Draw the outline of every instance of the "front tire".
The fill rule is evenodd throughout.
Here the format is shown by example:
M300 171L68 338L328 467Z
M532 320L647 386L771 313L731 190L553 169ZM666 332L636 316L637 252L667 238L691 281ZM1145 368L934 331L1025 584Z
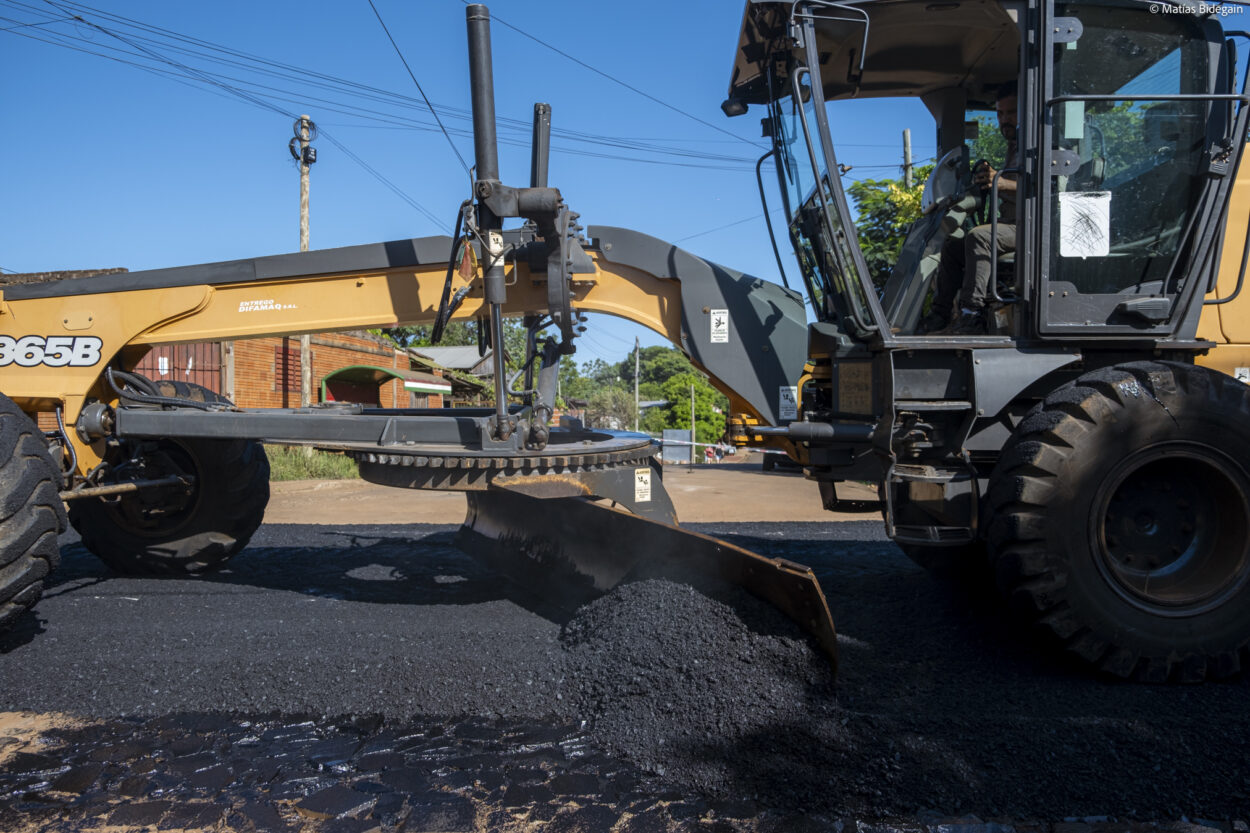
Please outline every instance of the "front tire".
M11 399L0 394L0 630L6 629L35 604L42 594L44 578L59 565L60 558L57 535L66 528L66 518L59 492L60 475L37 426Z
M1136 362L1091 372L1053 392L1020 423L992 476L989 491L993 515L989 538L998 584L1012 605L1071 653L1113 675L1147 681L1195 681L1237 674L1250 657L1250 388L1222 374L1204 368L1169 362Z
M166 487L125 495L113 502L96 499L72 501L68 519L81 536L84 545L111 568L125 574L179 574L196 573L218 568L245 546L262 521L269 496L269 465L263 447L255 441L165 438L146 443L142 453L143 466L134 476L147 477L184 473L196 478L190 490ZM160 394L206 402L228 402L225 398L196 384L173 382L159 382Z

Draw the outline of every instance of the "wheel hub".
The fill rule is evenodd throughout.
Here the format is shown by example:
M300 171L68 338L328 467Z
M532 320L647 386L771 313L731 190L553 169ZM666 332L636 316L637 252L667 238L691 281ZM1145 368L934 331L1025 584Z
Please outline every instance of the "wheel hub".
M176 528L192 515L196 503L198 490L194 488L165 487L146 489L110 502L110 507L118 521L135 534L164 534ZM137 465L125 471L122 481L156 479L170 475L194 475L198 468L193 455L179 443L172 441L161 441L158 448L143 455Z
M1179 616L1195 615L1222 603L1250 577L1250 510L1245 497L1245 477L1240 468L1223 454L1204 446L1176 443L1146 449L1121 462L1107 479L1096 505L1092 532L1100 559L1099 567L1115 591L1133 604L1164 615Z

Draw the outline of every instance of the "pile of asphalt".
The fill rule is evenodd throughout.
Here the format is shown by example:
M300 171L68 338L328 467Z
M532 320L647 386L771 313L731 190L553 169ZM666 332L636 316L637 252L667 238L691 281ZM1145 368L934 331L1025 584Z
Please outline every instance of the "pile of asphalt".
M562 631L562 694L596 746L637 768L656 795L697 795L742 816L781 809L792 818L850 814L862 818L986 815L999 819L1051 817L1078 819L1240 818L1250 806L1250 724L1243 710L1247 682L1192 688L1134 686L1090 679L1085 669L1047 666L1020 654L1018 642L986 636L975 596L964 596L916 571L901 571L909 592L898 592L898 575L850 577L846 592L858 598L872 625L866 628L849 597L842 599L841 647L847 668L835 689L826 660L790 620L742 591L710 597L687 585L658 580L625 585L578 610ZM875 609L878 595L896 606Z
M571 703L599 745L650 773L704 794L741 796L738 769L750 768L753 793L785 794L792 779L785 766L773 767L769 763L793 757L795 737L816 720L827 728L841 728L837 721L825 720L837 711L831 668L809 639L778 611L740 590L725 591L712 598L689 586L665 580L651 580L623 586L581 608L563 630L565 681Z

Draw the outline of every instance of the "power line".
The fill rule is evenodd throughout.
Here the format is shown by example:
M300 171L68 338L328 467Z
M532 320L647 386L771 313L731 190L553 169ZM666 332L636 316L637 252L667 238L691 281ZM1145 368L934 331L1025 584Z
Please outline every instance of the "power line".
M633 345L631 340L623 338L603 328L597 328L595 332L596 337L605 336L626 346L632 350ZM643 326L635 322L630 322L640 327ZM601 341L599 346L604 347Z
M3 28L0 28L0 32L13 31L17 29L50 25L50 24L72 19L73 18L59 18L52 20L39 22L21 23L15 26Z
M283 64L116 15L100 14L142 31L153 32L179 43L193 44L209 51L199 52L138 36L118 39L134 51L126 51L90 40L44 30L45 38L28 32L13 32L20 36L104 58L184 83L187 76L223 94L239 98L264 109L291 117L291 113L273 104L274 99L306 109L308 102L317 101L320 109L366 119L394 129L435 131L470 137L469 130L449 130L434 110L442 109L455 118L470 118L456 108L436 108L426 98L422 103L435 118L437 127L403 116L263 84L250 80L192 68L183 62L165 58L164 54L135 42L142 39L195 58L200 58L287 80L305 80L305 75L320 79L312 85L332 90L351 90L352 95L376 101L397 103L403 106L417 105L416 99L323 74ZM642 164L656 164L702 169L739 170L749 159L648 144L643 140L609 137L575 131L556 131L570 140L669 156L669 159L655 159L568 147L554 142L554 152ZM43 24L75 19L113 35L112 31L83 19L79 14L39 22ZM0 3L43 15L42 11L18 0L0 0ZM368 172L397 194L402 192L375 169L367 168ZM500 144L528 147L527 138L500 137ZM866 171L895 169L896 164L856 165ZM54 8L91 8L65 0L59 4L44 0ZM501 124L528 131L529 125L516 120L500 119ZM48 37L88 43L95 49L86 49ZM154 67L128 58L143 58L158 62ZM109 50L129 57L124 59L98 50ZM411 205L416 202L406 195L402 198ZM673 157L682 157L692 161L677 161Z
M192 58L239 68L312 87L319 87L362 99L395 104L404 107L425 105L423 109L466 122L472 117L467 110L439 105L310 70L272 61L244 52L105 12L68 0L62 0L63 5L80 10L86 10L127 27L156 35L159 40L132 33L131 41L143 41ZM605 145L619 149L698 160L695 164L671 163L678 166L740 171L754 163L750 158L657 144L653 140L595 134L557 128L553 132L556 137L572 142ZM278 96L304 110L309 100L317 100L341 113L391 126L427 130L433 127L395 114L335 101L259 83L253 80L200 70L203 74L223 81L233 87L250 88L267 97ZM557 152L634 162L657 163L632 156L613 156L571 148L556 142L552 149ZM499 118L500 130L509 130L528 141L531 125L527 120ZM55 33L53 37L88 43L94 48L85 51L95 55L97 49L121 50L71 35ZM33 7L15 0L0 0L3 4L33 12ZM456 135L472 135L466 131L449 130ZM130 52L121 53L133 57L140 57ZM58 41L54 44L74 48ZM520 137L511 143L522 144Z
M589 335L589 331L578 336L575 343L582 347L588 348L588 352L598 358L608 359L612 356L621 354L623 348L610 346ZM597 335L607 335L623 343L627 343L619 337L609 333L603 328L596 329ZM628 342L628 348L632 353L633 342Z
M214 79L208 74L169 58L156 51L137 44L103 26L87 20L78 15L71 14L51 0L43 1L71 18L122 42L152 59L176 68L194 79L208 84L256 106L291 118L295 116L266 100ZM448 226L434 214L404 192L396 185L350 150L340 141L323 131L322 135L385 186L436 225L447 231ZM18 32L22 36L29 36L24 33Z
M494 21L510 29L594 73L647 99L672 111L741 142L763 149L761 145L696 116L664 101L616 77L589 64L496 16L491 16ZM471 0L462 0L467 6Z
M764 213L760 213L710 229L693 234L674 240L673 243L678 243L704 236L719 231L763 218Z
M403 116L385 114L380 111L340 103L333 100L294 92L233 77L215 74L225 82L207 91L225 95L238 85L247 85L263 91L264 97L299 105L301 110L314 101L319 109L372 120L387 128L433 132L438 128ZM566 154L634 163L700 169L734 171L742 170L748 160L744 158L702 154L678 149L668 150L656 147L639 146L641 152L687 156L695 159L726 160L725 164L696 161L689 162L651 159L572 148L553 142L553 151ZM142 57L133 53L84 39L66 36L59 33L47 33L50 37L85 42L98 48L91 49L22 32L13 34L50 45L105 59L181 83L187 83L187 76L164 65L154 66L119 56ZM555 131L575 140L595 144L610 144L629 147L627 141L601 142L592 134L580 134L570 131ZM528 147L528 140L500 135L500 145ZM472 136L470 131L451 128L453 135ZM100 50L110 50L119 54L110 54ZM359 129L368 125L350 125Z
M70 1L42 1L65 16L57 18L21 0L0 0L0 4L49 19L30 22L13 20L12 34L109 60L184 84L192 82L215 94L228 96L290 119L294 115L275 101L303 108L311 100L321 101L325 110L372 121L386 127L424 131L440 130L450 142L450 134L471 135L468 131L449 129L438 113L468 121L468 111L432 105L403 55L399 55L422 96L421 103L415 98L271 60ZM652 140L615 137L562 129L556 132L566 141L668 157L661 160L555 144L556 152L637 163L738 171L752 162L747 158L654 144ZM284 81L300 83L356 98L405 107L423 107L434 117L437 127L409 117L327 98L197 67L167 55L171 51L190 60L207 61ZM447 225L334 136L323 133L328 140L386 188L441 229ZM125 48L78 35L58 32L43 27L73 21L105 34ZM564 56L627 88L670 109L687 114L570 56ZM131 30L127 35L85 18L78 10L86 11ZM528 132L530 125L519 120L499 119L502 127ZM370 4L394 47L399 51L394 39L372 0ZM561 51L501 20L503 24L563 55ZM521 138L500 137L501 144L528 146ZM747 140L695 118L738 142Z
M398 197L444 231L450 234L451 228L447 223L406 193L384 175L367 163L336 138L322 128L320 135L332 144Z
M370 6L413 82L420 93L422 98L437 122L439 127L466 173L472 176L469 166L465 161L429 100L402 52L391 34L373 0L367 0Z
M118 40L160 62L170 65L199 80L221 88L257 106L287 117L293 117L293 114L288 113L273 105L243 91L213 79L209 75L133 42L109 29L87 20L78 15L71 14L52 0L44 0L44 2L75 20Z

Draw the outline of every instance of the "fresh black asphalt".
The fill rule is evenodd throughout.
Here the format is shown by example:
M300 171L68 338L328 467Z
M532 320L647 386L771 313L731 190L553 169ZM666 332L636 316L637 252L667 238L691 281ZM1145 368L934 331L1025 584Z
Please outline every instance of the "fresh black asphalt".
M1238 681L1191 687L1138 686L1098 678L1039 647L1009 621L997 600L983 590L933 578L906 560L883 536L879 522L692 526L759 551L814 566L838 622L841 665L836 687L821 679L778 631L743 622L678 589L661 587L610 597L569 621L454 550L454 527L270 525L221 573L189 580L115 577L67 535L63 563L33 615L0 639L0 710L62 712L99 720L90 728L56 733L63 745L0 767L0 820L68 819L66 830L138 816L169 826L176 807L240 829L267 829L249 813L312 829L397 829L437 811L449 831L544 823L566 830L834 829L840 820L888 820L905 828L986 833L985 818L1023 829L1119 830L1129 823L1201 821L1230 832L1250 815L1250 682ZM684 678L677 686L656 667L668 660ZM625 636L651 633L647 648ZM631 742L629 714L641 733Z

